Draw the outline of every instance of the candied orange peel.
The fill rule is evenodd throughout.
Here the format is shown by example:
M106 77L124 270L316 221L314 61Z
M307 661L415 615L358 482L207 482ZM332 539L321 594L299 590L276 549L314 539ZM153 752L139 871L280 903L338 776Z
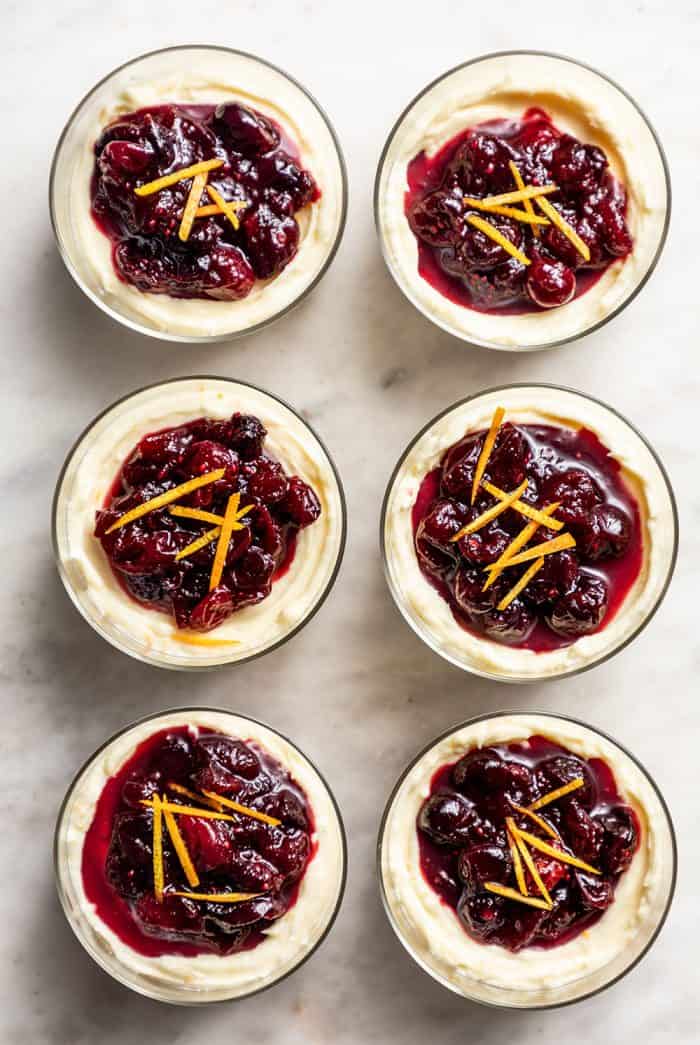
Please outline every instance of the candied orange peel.
M503 499L498 501L492 506L467 525L461 528L450 540L454 543L463 537L479 530L508 509L523 493L527 489L528 481L526 478L520 485Z
M538 205L549 219L574 246L582 256L586 262L590 261L590 250L588 246L581 238L572 226L568 223L554 206L547 199L539 197L536 201Z
M106 535L121 527L153 511L172 503L204 486L209 485L223 478L225 474L225 469L217 469L206 474L192 479L143 503L128 511L115 522L106 532Z
M529 846L538 850L544 854L562 863L568 864L582 870L595 875L602 873L582 860L548 843L536 836L515 826L516 838L521 839L526 842Z
M569 533L565 533L551 540L543 542L512 557L504 564L504 569L544 556L550 555L575 546L576 542L575 538ZM485 568L491 573L494 567L490 566Z
M184 840L172 812L167 807L163 807L163 814L166 826L178 858L188 883L192 888L196 887L200 884L200 880L192 861Z
M466 221L500 246L509 254L525 266L531 265L530 259L493 225L486 220L469 213L466 217Z
M566 784L546 794L533 803L528 808L530 812L535 811L579 789L585 785L585 780L581 777L577 777Z
M526 188L525 183L516 164L511 160L509 163L509 167L517 188L520 192ZM523 206L525 211L531 219L536 218L534 208L530 199L527 198L523 200ZM535 236L539 237L539 228L536 226L542 223L534 221L533 224L533 232Z
M245 893L241 892L235 893L204 893L181 891L173 891L172 895L194 900L205 901L216 903L234 903L247 901L265 895L262 893Z
M524 904L544 910L551 910L551 905L540 898L522 894L513 888L493 882L486 882L483 887L488 891L505 898L515 900Z
M511 218L534 227L550 225L548 219L535 215L530 200L524 200L524 205L531 208L532 213L528 213L525 209L520 209L503 205L491 205L485 204L483 200L470 197L464 197L463 201L465 205L471 208L483 211L487 213L496 214Z
M238 813L261 821L271 826L278 826L282 823L280 820L271 816L210 791L204 790L203 793L207 798L216 800L222 807L231 809Z
M197 210L205 187L208 179L208 172L198 173L193 179L190 190L183 213L178 233L179 238L183 243L188 240L196 215Z
M161 177L134 189L135 194L140 197L151 195L163 189L182 181L221 167L225 162L221 159L211 159L213 160L202 161Z
M206 647L223 647L240 644L240 640L217 638L212 638L196 633L190 633L177 631L171 636L174 640L186 645Z
M233 531L242 529L244 525L238 521L254 506L251 504L239 510L241 492L234 492L228 499L223 523L220 529L218 543L211 571L209 585L209 591L214 590L220 583L227 556L230 539Z
M528 818L547 834L555 840L559 840L559 836L555 829L543 818L531 809L518 804L509 799L511 805L513 809L522 815Z
M221 526L216 526L203 534L178 552L175 554L175 561L179 561L191 555L200 550L219 537L221 532Z
M472 484L470 503L473 505L486 468L495 444L499 430L505 416L505 409L499 406L495 410L477 462Z
M205 808L199 808L183 804L171 803L166 800L160 799L161 808L167 808L172 814L200 817L205 819L209 819L229 821L234 821L234 816ZM146 799L142 799L141 804L148 807L154 808L154 804L152 800Z
M516 501L511 507L517 512L532 521L536 521L541 526L557 531L561 530L564 525L560 520L554 519L549 517L548 509L541 510L533 507L525 502ZM486 480L482 484L483 488L494 497L501 499L508 497L507 493ZM559 506L558 502L555 506L551 507L552 512Z
M540 526L539 522L534 521L527 524L506 548L501 555L491 566L491 571L481 591L488 589L502 573L510 559L518 553L530 540L535 534ZM559 505L559 501L543 509L543 514L551 514Z
M169 790L195 801L199 801L210 807L221 811L222 807L217 800L203 796L196 792L191 790L186 787L175 782L171 782L167 785Z
M536 186L532 185L516 190L497 195L486 197L482 199L482 203L489 206L499 205L507 205L533 199L538 199L552 193L558 191L558 187L555 183L543 186Z
M544 565L544 559L540 558L535 560L532 565L525 572L520 579L501 600L496 608L501 613L509 607L511 603L515 600L523 589L526 588L539 569L540 571Z
M209 185L207 188L207 194L211 197L228 219L235 230L238 230L240 226L240 219L238 215L238 210L244 209L249 203L245 200L238 200L226 201L221 195L213 186Z
M551 896L544 883L535 864L531 854L527 847L523 842L521 833L515 824L513 819L509 817L506 820L506 826L509 833L512 837L519 851L523 861L534 882L536 887L549 908L553 906Z
M175 505L170 510L170 514L174 516L212 523L219 526L223 523L223 517L215 513L193 508Z
M507 833L507 838L509 849L513 863L516 879L520 893L524 895L528 895L528 891L523 868L523 864L519 849L515 839L510 830L508 828Z
M163 901L164 884L163 846L162 829L162 803L159 795L155 795L151 804L153 811L152 846L153 864L154 890L156 899L159 903Z

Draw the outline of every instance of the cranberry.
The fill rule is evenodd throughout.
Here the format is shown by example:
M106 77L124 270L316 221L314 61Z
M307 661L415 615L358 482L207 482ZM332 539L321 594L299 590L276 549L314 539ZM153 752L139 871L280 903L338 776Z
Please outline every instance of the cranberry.
M569 526L581 526L585 524L591 511L602 499L602 493L597 483L586 470L576 468L569 468L561 472L555 473L542 487L542 496L547 505L558 501L559 505L556 511L556 517Z
M564 135L552 154L551 165L552 176L559 188L574 194L592 192L600 182L607 167L607 160L603 151L595 146L585 145L569 135Z
M197 739L194 751L196 764L201 767L222 769L229 773L233 773L247 780L253 780L261 772L261 764L258 757L249 746L238 740L227 737L220 734L204 734Z
M443 578L446 574L454 571L455 561L452 553L446 553L439 550L433 545L427 541L423 535L416 535L415 543L418 559L423 569L429 574L437 578Z
M463 756L453 769L452 775L455 786L470 797L476 797L493 792L504 792L517 801L529 795L532 785L532 776L527 767L518 762L502 759L496 750L488 747L481 749L476 749Z
M140 898L135 907L134 913L137 920L147 934L169 938L174 934L187 936L202 934L204 927L203 920L195 903L186 898L166 894L161 903L151 894L146 894Z
M215 111L215 121L224 141L245 154L256 155L269 152L278 147L280 139L279 134L270 121L238 102L219 105Z
M571 226L588 248L590 257L587 262L580 250L554 224L545 230L542 241L549 253L573 271L583 267L596 268L608 263L604 256L602 243L597 234L585 217L578 217L575 211L567 211L563 215L567 223Z
M244 591L259 590L264 588L270 583L275 567L275 561L272 555L257 546L251 546L235 566L234 571L236 586Z
M282 821L285 824L290 824L308 830L308 817L303 804L299 797L288 788L284 787L276 791L264 794L252 801L252 806L257 810Z
M558 599L547 618L547 623L552 630L564 636L579 636L592 633L598 629L605 617L608 606L608 591L606 583L602 578L581 570L573 588Z
M441 492L447 497L459 499L469 504L475 470L483 444L483 436L472 436L451 448L445 456L442 465Z
M251 460L261 455L264 441L267 435L267 430L259 419L250 415L235 413L232 418L230 424L230 444L238 453L243 460Z
M319 193L313 178L308 171L301 169L288 154L280 150L261 159L259 163L259 175L261 180L272 188L289 194L295 207L299 210L313 201Z
M113 833L112 844L116 846L132 867L151 868L153 863L152 840L152 814L143 810L139 812L125 812L118 815L113 822Z
M255 470L248 480L248 491L250 495L263 501L268 505L277 503L284 500L289 490L289 481L279 463L267 458L260 458L255 465Z
M207 594L194 608L190 613L189 624L192 629L205 632L211 630L219 625L230 615L234 608L234 602L231 591L227 587L220 585Z
M456 846L474 844L487 836L487 830L476 813L472 802L462 795L451 793L444 794L438 793L428 798L421 808L418 818L418 826L438 844Z
M243 226L247 247L247 252L256 275L261 279L269 279L279 274L297 253L299 239L299 228L294 217L280 217L267 204L261 204L255 211L245 218Z
M422 520L417 532L417 539L422 538L436 548L446 554L456 557L457 553L457 545L452 539L459 531L464 524L464 515L452 501L442 500L437 502L426 517Z
M499 930L505 923L505 908L506 902L500 897L489 892L476 893L472 895L465 889L458 907L459 917L463 920L471 935L478 939L487 940Z
M310 857L311 849L307 831L299 828L289 827L266 827L258 833L257 846L260 853L279 871L289 879L294 880L298 878L303 871Z
M628 867L637 848L639 841L639 833L636 820L633 813L627 808L623 806L617 806L597 817L605 833L604 844L602 850L602 864L607 873L615 875L622 874Z
M296 475L289 480L287 493L281 506L292 522L300 528L308 526L317 520L321 513L321 505L317 496L311 487Z
M143 802L152 800L154 794L159 792L163 785L160 772L146 774L141 772L126 780L122 789L121 798L125 805L136 810L143 811Z
M543 308L552 308L562 306L573 299L576 289L576 279L573 271L560 261L551 260L542 255L533 259L528 269L525 285L528 294L534 303Z
M191 858L199 872L209 873L216 870L228 868L233 850L233 842L232 833L226 822L188 816L179 818L179 827Z
M191 443L182 466L187 475L194 477L203 475L223 468L226 472L225 479L229 485L237 478L239 467L238 455L232 450L216 442L208 440Z
M581 531L580 542L583 551L588 559L595 560L611 557L620 557L626 552L631 538L632 526L628 515L617 506L602 502L592 509Z

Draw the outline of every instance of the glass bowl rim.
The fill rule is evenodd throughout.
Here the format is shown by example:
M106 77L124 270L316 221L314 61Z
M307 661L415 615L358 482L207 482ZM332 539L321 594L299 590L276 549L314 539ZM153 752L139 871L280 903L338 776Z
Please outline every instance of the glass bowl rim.
M326 111L311 92L293 76L277 65L251 52L215 44L179 44L149 51L131 58L112 69L85 93L71 111L59 135L51 161L48 188L49 215L55 242L61 259L74 282L90 301L113 321L141 335L163 341L185 344L204 345L232 341L255 333L281 319L304 301L324 277L335 258L343 238L348 212L349 190L347 166L337 132ZM98 295L88 288L69 256L60 233L55 208L55 180L58 164L64 144L76 118L95 93L118 74L144 60L160 55L191 50L219 52L257 62L285 78L305 96L318 113L329 132L337 159L340 174L341 200L338 227L327 255L311 283L302 290L300 294L280 310L251 326L237 331L207 335L180 334L153 328L121 314Z
M92 960L108 975L117 982L140 995L167 1004L193 1007L242 1001L270 989L292 975L313 956L331 932L343 902L347 882L348 864L347 834L339 804L327 780L315 763L294 741L268 723L249 714L214 705L188 705L183 707L172 707L140 717L117 730L99 745L74 774L61 801L57 815L52 844L54 878L59 901L65 917L75 937ZM222 714L238 717L268 730L284 741L308 763L321 782L329 798L336 817L340 837L342 864L337 897L330 917L323 931L311 949L294 965L283 974L269 983L235 997L203 1000L187 999L167 1000L135 985L107 968L99 955L80 934L69 910L61 879L59 864L59 836L68 804L79 780L101 753L132 729L168 715L194 712Z
M668 473L657 452L643 433L619 411L601 399L569 386L543 382L517 382L487 388L462 398L441 410L424 425L405 447L390 475L383 498L380 516L380 547L384 576L394 603L409 627L432 651L454 666L474 676L509 684L522 684L555 681L576 676L601 665L623 650L635 640L653 618L664 600L674 574L679 548L679 515L674 491ZM406 609L404 599L398 596L390 572L385 537L385 528L389 502L397 476L406 459L414 447L425 434L444 417L461 406L485 396L522 388L547 389L574 395L590 401L606 410L628 427L650 454L662 477L669 500L674 532L672 549L667 574L658 596L649 613L625 639L602 656L588 663L557 674L508 677L465 665L443 650L421 631Z
M464 1000L498 1010L519 1011L544 1011L566 1007L589 999L612 987L636 967L648 953L662 931L674 899L678 873L678 848L675 827L668 805L654 778L641 761L613 736L598 727L578 718L560 713L535 709L522 710L516 708L484 713L459 722L441 733L425 745L408 763L393 786L381 817L376 844L376 869L382 906L393 932L411 959L436 982ZM515 1005L484 1000L466 995L455 986L437 975L412 951L395 921L386 892L382 870L383 845L387 821L396 797L408 774L429 751L443 740L461 730L485 721L510 716L537 716L574 723L605 739L629 758L649 783L658 800L665 818L671 842L672 872L664 908L649 940L637 957L611 980L579 997L553 1003L533 1005Z
M672 209L672 186L669 164L658 133L646 113L630 93L609 76L590 64L560 53L546 50L509 49L483 54L456 65L433 79L412 98L392 125L378 160L373 189L373 205L375 229L384 263L392 279L406 300L422 315L440 329L468 346L506 352L532 352L556 349L596 332L621 313L638 296L655 271L667 241ZM451 325L430 313L427 308L416 302L403 286L389 259L383 234L380 212L380 186L388 152L403 121L420 100L445 79L471 66L494 59L525 56L553 59L576 66L600 78L622 95L634 108L649 131L657 149L663 172L666 192L666 206L663 226L657 247L646 272L634 289L611 312L577 332L552 341L547 341L534 345L510 347L480 338L463 336L454 330Z
M348 529L346 496L338 468L326 445L309 421L283 398L254 383L236 378L213 375L195 374L154 382L126 393L105 407L85 426L69 448L58 475L52 499L51 512L51 539L54 561L63 586L73 606L97 635L120 652L139 662L165 670L189 672L201 672L232 668L255 660L281 647L294 637L308 624L321 608L330 594L337 580L345 553ZM190 381L218 381L246 387L269 397L287 409L309 432L319 445L328 462L337 487L341 518L339 541L334 566L322 591L307 615L300 620L291 631L263 649L240 658L216 664L189 664L175 665L165 664L130 650L103 632L85 611L81 603L76 599L73 587L68 581L58 543L57 526L58 503L66 473L75 455L85 439L96 425L111 412L138 395L158 388Z

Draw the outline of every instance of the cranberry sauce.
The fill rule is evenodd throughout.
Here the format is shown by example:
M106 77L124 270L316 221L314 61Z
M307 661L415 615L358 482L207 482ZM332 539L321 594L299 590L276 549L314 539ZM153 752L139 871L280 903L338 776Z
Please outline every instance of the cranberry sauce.
M514 952L528 946L551 947L568 941L595 922L614 901L615 887L639 846L640 826L635 812L620 799L611 769L600 759L584 760L542 736L534 736L526 741L468 751L457 763L441 767L433 776L429 795L420 810L417 823L421 871L426 881L456 913L468 935L480 942L498 944ZM596 875L556 860L529 845L531 856L552 901L552 910L542 910L485 890L486 881L518 889L505 825L506 817L513 817L516 826L588 864L601 873ZM543 829L513 807L512 802L524 807L580 776L585 785L539 810L538 815L549 824L558 837L552 838ZM526 870L527 892L535 898L541 895Z
M92 214L99 227L111 239L113 263L119 277L144 292L169 294L174 297L234 300L247 296L256 279L269 279L281 273L297 253L300 231L294 214L321 196L312 174L301 167L296 148L273 121L236 102L219 105L161 105L120 116L105 128L95 144L95 168L92 183ZM241 227L236 230L224 214L197 217L185 243L177 235L192 182L189 178L144 197L135 196L135 188L199 162L219 158L224 165L209 172L209 182L226 201L246 201L246 207L238 211ZM205 191L199 206L216 203Z
M83 845L82 876L85 893L104 923L125 943L144 956L171 954L191 956L204 952L228 954L259 945L269 924L286 913L296 901L299 884L314 853L312 812L305 794L283 767L256 744L212 732L202 733L186 727L158 731L138 746L131 758L105 783ZM158 793L170 803L201 805L169 788L172 782L198 793L202 789L220 794L281 821L280 827L229 810L232 820L224 821L177 814L176 822L201 882L195 889L188 885L165 825L163 831L164 897L160 903L154 893L153 854L153 812L141 803ZM174 893L193 892L212 894L231 892L261 893L256 899L233 903L193 900Z
M454 543L450 538L496 502L481 486L474 505L469 505L475 468L483 444L484 432L472 433L446 451L439 467L424 477L412 514L416 553L422 573L448 603L457 622L468 631L500 643L544 653L570 644L580 637L602 629L615 614L639 574L644 556L639 507L622 479L620 465L591 430L573 430L544 425L514 425L508 422L501 426L484 476L502 490L512 490L526 478L530 481L522 499L538 509L559 501L553 517L566 524L558 533L539 527L525 549L569 532L576 539L576 546L544 557L544 564L516 599L501 612L496 607L532 562L505 569L487 591L482 590L488 576L484 568L496 561L529 521L511 508L480 529Z
M419 274L447 299L478 311L516 314L560 306L586 291L614 260L626 257L634 246L626 222L627 193L610 172L604 151L559 131L545 112L535 108L527 110L520 121L498 120L467 129L448 141L432 158L421 152L408 165L405 213L418 242ZM515 163L526 185L557 184L558 190L547 197L590 250L589 262L552 223L536 235L532 226L513 218L473 209L463 202L465 195L477 200L517 189L509 163ZM531 260L528 267L466 220L470 215L486 220Z
M287 476L281 465L263 451L266 429L256 417L235 413L228 421L200 418L183 425L145 435L126 460L101 510L96 513L95 536L99 539L122 588L142 605L172 614L178 627L209 632L237 610L260 602L269 595L273 582L287 572L294 556L298 531L318 520L322 509L314 490L298 476ZM225 477L178 500L177 506L201 509L222 517L231 493L240 492L240 509L253 505L231 537L221 582L210 592L210 576L218 542L214 540L194 553L176 561L176 555L212 527L212 523L172 515L172 504L149 513L108 534L109 527L131 509L191 479L225 467Z

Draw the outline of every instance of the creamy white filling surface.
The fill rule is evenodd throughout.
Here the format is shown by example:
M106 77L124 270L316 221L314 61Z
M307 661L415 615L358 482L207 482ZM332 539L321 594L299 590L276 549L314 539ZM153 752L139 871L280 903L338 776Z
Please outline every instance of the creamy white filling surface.
M455 336L503 349L542 347L569 339L596 325L628 299L649 271L661 243L668 205L667 185L660 150L649 127L635 106L611 83L582 66L549 56L516 54L483 59L451 72L426 91L403 116L390 141L379 176L378 191L378 224L387 262L403 291L420 310ZM485 314L451 302L418 273L418 246L404 213L408 163L422 150L430 157L459 133L482 122L503 118L518 119L532 105L545 109L559 129L605 150L613 174L626 186L628 194L628 223L636 245L630 257L612 264L590 290L563 307L517 315Z
M383 535L388 577L395 598L410 624L435 650L463 668L507 680L523 680L563 675L603 659L630 639L650 615L661 597L675 556L676 526L668 485L656 459L641 438L623 419L601 404L573 392L539 386L500 389L458 405L435 422L408 450L389 489ZM415 551L411 514L423 478L438 465L445 451L468 432L486 429L498 405L505 407L507 419L517 423L542 423L574 428L585 427L593 431L622 467L622 477L638 504L642 523L643 561L640 573L616 613L601 630L560 649L541 653L502 645L468 632L457 623L449 606L421 572Z
M523 1007L560 1003L585 994L608 982L634 961L648 943L664 913L674 874L674 855L669 822L659 797L646 775L628 755L601 735L575 722L546 715L512 713L468 725L435 743L406 774L388 811L381 846L380 868L386 901L394 924L410 952L426 969L451 988L477 1000ZM431 776L442 766L455 761L465 752L476 747L524 740L534 735L544 735L584 758L602 758L613 770L620 795L636 811L642 828L639 850L617 885L614 903L593 926L570 941L548 949L530 947L514 953L499 945L479 943L468 935L455 913L428 884L420 870L416 816L430 789Z
M263 391L232 381L201 378L178 381L146 389L115 405L88 430L73 454L61 482L56 505L56 539L62 574L73 599L90 622L106 637L128 651L158 664L174 667L211 666L243 659L270 647L292 632L313 610L329 586L343 545L344 511L339 486L325 450L305 423L283 404ZM127 456L145 434L203 417L227 418L237 411L256 415L269 431L264 450L282 463L288 475L298 475L313 487L321 503L321 515L314 524L299 532L293 561L285 574L273 583L270 595L259 604L237 611L198 644L185 642L171 615L145 607L128 596L118 582L99 541L94 536L95 511L101 507Z
M341 161L331 132L313 103L299 87L280 72L245 56L197 48L154 65L146 60L129 75L121 74L90 97L80 118L80 133L71 135L64 144L65 155L59 170L67 199L55 200L60 229L73 264L92 290L113 310L154 330L177 335L201 337L231 334L251 328L279 313L294 303L317 278L336 240L343 216L344 194ZM112 263L111 243L94 222L90 206L90 184L94 166L93 146L104 127L116 117L141 108L169 103L216 104L235 100L244 103L276 121L297 145L302 165L311 170L322 192L321 199L296 214L301 231L298 254L277 278L256 282L249 296L239 301L230 302L207 299L178 299L165 295L144 293L119 278Z
M167 1001L205 1002L240 996L267 986L294 968L314 947L332 919L343 885L344 855L341 825L327 788L309 761L290 743L269 728L234 714L203 710L173 712L142 723L129 730L101 750L82 773L71 792L58 829L57 872L67 914L82 943L109 973L132 988ZM296 903L283 917L270 924L265 940L252 950L226 956L206 953L191 957L172 955L146 957L136 952L107 927L85 894L81 870L83 843L104 785L132 755L138 745L159 730L187 725L202 733L213 729L241 739L256 741L288 770L307 796L315 819L314 844L318 847L304 874Z

